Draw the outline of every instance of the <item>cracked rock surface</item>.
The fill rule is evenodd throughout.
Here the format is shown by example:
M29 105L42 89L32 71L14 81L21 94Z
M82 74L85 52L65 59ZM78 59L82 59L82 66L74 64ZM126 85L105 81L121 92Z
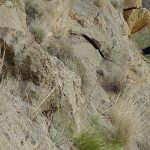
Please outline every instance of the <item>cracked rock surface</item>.
M58 3L54 0L49 1L43 0L37 0L45 9L43 17L47 25L47 38L44 42L39 44L30 30L27 21L28 15L25 8L25 0L0 2L0 82L0 149L5 150L73 150L73 145L72 140L67 138L65 130L69 131L73 128L77 133L88 127L93 116L98 116L101 120L101 124L110 131L114 129L113 123L109 116L109 111L114 102L114 98L123 93L130 93L133 91L138 106L143 106L148 121L147 128L149 128L150 84L150 63L144 59L128 37L130 29L132 34L144 26L147 19L143 16L144 25L138 24L140 20L133 17L134 21L131 19L134 14L133 10L127 10L132 14L126 20L123 14L123 9L136 7L137 8L141 7L141 0L136 0L126 4L113 0L109 1L101 0L100 5L96 4L94 0L75 0L70 8L70 1L58 0ZM149 141L149 132L144 133L144 140L135 141L126 148L129 150L139 150L137 142L142 148L142 150L147 150L150 148ZM134 10L140 11L147 15L147 10L142 8ZM127 101L126 97L123 101Z

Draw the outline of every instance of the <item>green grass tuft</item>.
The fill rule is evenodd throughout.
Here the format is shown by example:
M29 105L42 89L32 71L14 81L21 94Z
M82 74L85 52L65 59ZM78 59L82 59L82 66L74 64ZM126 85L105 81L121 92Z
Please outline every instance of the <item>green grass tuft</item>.
M39 43L43 42L47 35L48 30L47 29L46 24L43 23L39 21L33 21L30 26L30 30L33 35L34 35L35 39L37 42L38 43Z
M109 140L105 138L102 134L98 132L94 132L90 133L89 131L84 131L80 133L75 137L74 136L73 142L75 147L79 150L121 150L123 149L119 142L113 139Z

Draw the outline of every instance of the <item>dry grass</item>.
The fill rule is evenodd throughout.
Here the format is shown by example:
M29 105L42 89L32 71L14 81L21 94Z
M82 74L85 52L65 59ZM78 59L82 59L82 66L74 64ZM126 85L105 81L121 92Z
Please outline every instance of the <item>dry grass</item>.
M55 88L50 91L50 92L43 100L33 113L34 114L32 118L32 120L38 115L41 110L42 107L45 102L46 104L47 99L50 97L57 87L57 85Z
M142 141L144 137L144 121L142 113L142 109L139 108L134 97L133 96L129 97L128 96L124 97L124 96L118 99L112 107L111 112L111 121L114 127L115 127L114 136L118 139L119 139L122 144L126 146L134 144L139 141Z

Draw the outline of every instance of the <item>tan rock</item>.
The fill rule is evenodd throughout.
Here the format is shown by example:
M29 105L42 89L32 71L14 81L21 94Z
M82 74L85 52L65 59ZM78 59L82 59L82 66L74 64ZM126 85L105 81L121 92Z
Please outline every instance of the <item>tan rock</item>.
M10 28L16 30L16 31L25 32L26 26L26 16L24 12L24 5L20 3L18 3L18 8L14 7L13 4L14 6L13 2L9 1L8 2L6 1L7 2L3 4L3 2L0 6L0 28Z
M124 9L135 8L141 8L142 6L142 0L124 0Z
M137 32L142 29L142 28L147 27L149 26L150 14L149 10L145 9L146 8L142 8L140 9L136 9L128 10L124 11L124 17L129 27L129 36L136 32Z

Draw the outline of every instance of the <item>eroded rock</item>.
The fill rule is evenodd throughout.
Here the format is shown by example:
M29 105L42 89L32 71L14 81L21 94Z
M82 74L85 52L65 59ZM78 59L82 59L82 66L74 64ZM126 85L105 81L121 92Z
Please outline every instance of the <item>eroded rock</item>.
M142 6L142 0L124 0L124 9L128 9L137 8L141 8Z
M136 32L137 32L143 28L149 26L150 17L150 13L149 10L148 10L144 8L139 8L141 9L133 9L124 11L124 17L129 27L129 36L135 33Z
M52 56L51 49L44 48L36 42L32 34L28 30L25 20L25 9L19 10L19 7L11 2L0 4L0 10L7 11L6 14L2 12L3 23L0 20L1 59L3 57L4 49L6 48L5 62L11 69L15 68L16 72L10 78L8 86L1 85L0 87L4 89L0 91L1 96L0 101L0 115L2 115L2 126L1 130L3 139L2 145L0 141L0 145L4 150L13 147L13 149L18 149L21 147L26 150L36 148L41 150L48 149L57 149L49 138L47 133L50 133L51 127L54 127L56 132L63 133L64 130L68 131L70 126L74 128L76 133L88 127L93 116L98 116L103 119L102 124L106 127L113 128L109 116L109 110L113 102L111 98L121 93L129 83L133 83L130 89L126 90L128 92L135 87L136 99L139 105L146 104L145 111L149 106L149 85L150 81L149 76L149 64L143 60L133 47L133 43L128 38L128 26L121 12L114 6L117 4L109 1L101 1L102 5L95 5L93 0L77 0L73 6L70 12L68 7L69 3L64 6L65 3L59 1L58 5L53 1L43 1L49 10L46 16L48 18L52 6L58 9L56 14L51 14L47 21L50 27L59 27L57 31L49 37L48 42L59 46L52 47L55 52L59 51L64 52L61 48L62 44L59 41L64 30L68 32L68 21L64 21L72 18L73 24L69 24L70 31L63 40L64 43L69 43L67 49L73 51L73 56L83 64L84 68L82 74L86 74L88 81L85 94L81 89L82 80L81 75L70 69L63 61L66 57L62 58L65 54L56 55ZM134 9L139 12L132 13L133 10L129 10L129 24L132 18L136 20L129 27L132 31L131 33L135 32L145 25L149 13L144 9ZM140 7L140 1L133 1L129 7ZM67 147L60 146L59 149L68 150L70 145L65 143ZM14 77L18 84L10 83ZM41 125L39 126L35 123L40 120ZM139 20L145 22L144 24L139 24ZM25 104L25 111L24 107L20 107L21 104ZM53 21L49 19L57 16ZM73 62L70 67L75 67ZM60 21L64 19L62 26ZM51 94L52 89L56 90ZM13 97L20 97L17 100ZM65 15L61 13L67 11ZM14 20L8 18L11 16ZM142 14L138 13L142 10ZM71 12L74 14L67 14ZM127 100L125 96L124 101ZM65 134L63 138L66 139Z

